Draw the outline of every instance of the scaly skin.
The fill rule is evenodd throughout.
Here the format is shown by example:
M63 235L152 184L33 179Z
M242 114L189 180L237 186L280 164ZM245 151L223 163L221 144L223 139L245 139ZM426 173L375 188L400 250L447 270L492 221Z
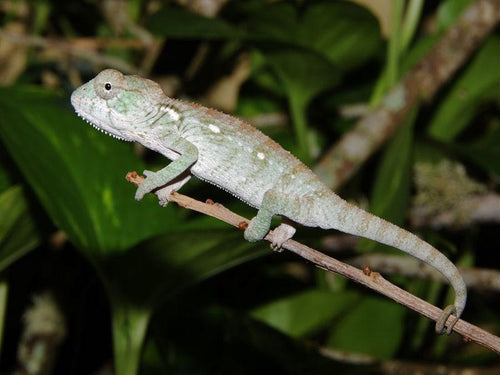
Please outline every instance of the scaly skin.
M458 318L464 309L466 298L466 286L458 270L443 254L416 236L343 200L322 183L317 176L296 158L258 130L236 118L202 106L168 98L155 82L136 76L126 76L115 70L109 69L103 71L92 80L75 90L71 97L71 101L78 115L100 130L119 139L138 142L172 160L169 165L157 172L144 171L147 177L137 190L135 197L138 201L148 192L161 188L161 200L163 204L168 203L169 192L180 189L192 175L216 185L258 209L257 213L244 233L245 240L254 241L262 239L269 232L272 216L279 215L302 225L337 230L371 239L392 246L426 262L442 273L454 287L456 296L454 305L448 307L436 326L437 332L442 333L447 318L452 314ZM273 233L273 247L278 248L295 233L294 227L288 224L281 224ZM455 320L447 327L447 333L451 332Z

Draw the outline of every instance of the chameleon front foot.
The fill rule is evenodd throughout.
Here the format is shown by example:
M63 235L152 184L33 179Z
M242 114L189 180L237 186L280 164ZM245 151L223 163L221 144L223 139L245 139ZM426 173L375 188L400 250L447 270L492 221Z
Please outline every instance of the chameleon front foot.
M437 334L442 334L446 332L447 335L450 335L456 322L460 319L456 316L457 312L456 307L453 305L448 305L443 311L443 312L439 318L436 322L436 324L435 329ZM452 322L446 327L446 323L448 319L453 314L454 318Z
M143 199L144 195L154 190L154 178L156 174L156 173L148 170L144 170L143 173L146 177L146 178L138 187L135 194L135 198L138 202L139 201Z

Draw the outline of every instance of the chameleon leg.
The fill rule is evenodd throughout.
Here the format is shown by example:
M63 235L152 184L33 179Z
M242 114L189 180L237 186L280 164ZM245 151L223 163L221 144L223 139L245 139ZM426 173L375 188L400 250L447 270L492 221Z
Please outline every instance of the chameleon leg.
M278 211L278 207L275 206L278 201L278 195L272 190L268 190L265 194L260 208L257 214L250 222L247 228L244 232L244 237L247 241L251 242L255 242L264 238L269 231L271 225L271 221L273 217Z
M260 208L256 216L251 221L244 233L244 238L250 242L254 242L262 239L266 236L270 229L272 217L280 213L282 209L279 198L283 196L278 193L270 189L264 196L264 198ZM293 236L295 232L295 228L288 223L284 222L272 231L272 242L271 246L273 250L280 251L282 244Z

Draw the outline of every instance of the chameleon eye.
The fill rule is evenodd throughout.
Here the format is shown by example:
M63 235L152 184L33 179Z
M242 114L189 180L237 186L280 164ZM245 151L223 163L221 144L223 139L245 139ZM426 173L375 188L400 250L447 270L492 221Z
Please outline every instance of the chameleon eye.
M125 78L122 73L118 71L110 69L106 69L97 75L94 80L94 89L97 95L104 100L108 100L116 97L121 93L122 88L126 86L126 82Z

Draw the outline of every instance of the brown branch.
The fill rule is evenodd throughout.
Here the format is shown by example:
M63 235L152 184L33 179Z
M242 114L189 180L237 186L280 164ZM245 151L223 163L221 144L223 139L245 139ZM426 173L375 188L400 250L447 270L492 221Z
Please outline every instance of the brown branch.
M435 321L439 319L443 311L423 300L403 290L384 279L379 273L370 271L369 267L365 267L363 271L328 256L293 240L288 240L283 244L283 248L293 252L315 264L319 268L340 274L384 295L401 304ZM223 206L212 202L204 203L175 192L170 195L170 200L183 207L214 217L240 229L249 223L249 220L229 210ZM461 319L454 325L453 330L462 335L468 340L473 341L500 354L500 337L495 336ZM126 177L127 181L131 182L137 186L144 180L144 176L140 176L135 172L129 172ZM272 243L272 231L264 238ZM158 196L161 192L161 189L155 192Z
M354 174L363 163L390 137L406 117L411 109L422 100L429 101L442 85L450 79L454 73L467 59L500 20L500 0L477 0L468 7L453 26L449 28L441 39L430 52L392 91L387 94L378 107L360 120L353 129L342 137L337 144L330 149L316 167L314 171L328 186L335 190Z
M372 253L358 256L345 261L354 266L361 267L369 263L371 268L376 269L385 274L400 275L409 277L422 278L447 282L446 278L438 271L429 265L415 258L408 256L404 256L376 253ZM460 274L462 275L469 289L488 290L496 292L500 292L500 271L492 269L469 268L459 267Z
M115 57L102 54L99 50L108 47L134 49L145 48L141 45L141 41L136 39L117 39L119 38L107 39L84 38L70 39L46 38L34 35L26 35L19 33L9 32L0 28L0 38L4 38L10 42L21 46L37 48L41 49L45 52L54 52L61 54L66 54L70 56L85 59L95 64L113 67L127 73L136 73L138 69L123 60Z

